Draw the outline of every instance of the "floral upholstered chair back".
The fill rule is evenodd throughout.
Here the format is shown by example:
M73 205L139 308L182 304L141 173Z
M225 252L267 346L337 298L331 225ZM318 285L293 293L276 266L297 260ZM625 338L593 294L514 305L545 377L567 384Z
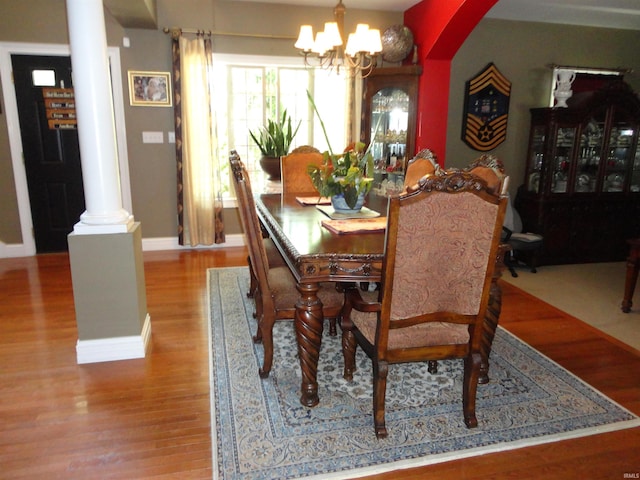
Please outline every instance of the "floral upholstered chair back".
M384 276L386 282L394 282L391 289L388 284L383 286L385 295L392 295L390 315L391 320L413 317L439 312L448 312L461 315L477 315L488 297L491 275L487 275L495 262L490 253L496 248L501 226L496 224L499 214L500 204L496 201L486 201L487 192L473 186L474 178L462 172L456 172L438 176L430 176L417 192L397 201L399 205L397 218L390 217L390 234L397 229L396 245L386 253L393 266L393 274ZM467 325L451 324L446 333L453 333L458 342L466 342ZM439 339L435 338L429 341L437 344Z

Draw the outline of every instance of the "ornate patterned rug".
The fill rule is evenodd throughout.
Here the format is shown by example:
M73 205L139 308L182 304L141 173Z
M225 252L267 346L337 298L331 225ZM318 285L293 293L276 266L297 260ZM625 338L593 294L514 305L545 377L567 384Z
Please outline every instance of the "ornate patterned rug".
M640 419L504 330L498 329L491 356L490 384L479 386L477 398L478 428L468 430L463 423L461 400L462 361L440 361L438 374L428 374L426 364L391 365L388 380L386 415L389 438L377 441L374 432L372 414L371 361L358 349L358 369L351 384L343 380L340 335L332 338L325 329L318 371L320 404L314 408L303 407L299 402L300 375L292 322L278 322L274 330L274 366L268 379L260 380L257 367L262 363L262 345L251 342L257 326L253 316L253 301L246 297L249 281L247 267L208 270L211 368L212 436L214 478L228 480L322 478L349 478L511 449L640 425Z

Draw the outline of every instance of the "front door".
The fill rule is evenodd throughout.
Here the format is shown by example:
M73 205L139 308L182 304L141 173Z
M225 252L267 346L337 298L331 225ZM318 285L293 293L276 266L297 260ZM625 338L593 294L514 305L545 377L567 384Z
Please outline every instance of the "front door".
M42 88L56 87L72 88L71 61L69 56L49 56L11 55L22 144L36 248L37 253L67 251L67 236L85 209L79 146L77 131L73 125L69 128L59 128L64 121L49 123Z

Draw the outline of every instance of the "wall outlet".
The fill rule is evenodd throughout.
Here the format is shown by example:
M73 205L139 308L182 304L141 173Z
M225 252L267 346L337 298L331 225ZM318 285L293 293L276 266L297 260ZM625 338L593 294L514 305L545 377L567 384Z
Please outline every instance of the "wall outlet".
M143 143L164 143L164 136L162 131L143 131L142 134Z

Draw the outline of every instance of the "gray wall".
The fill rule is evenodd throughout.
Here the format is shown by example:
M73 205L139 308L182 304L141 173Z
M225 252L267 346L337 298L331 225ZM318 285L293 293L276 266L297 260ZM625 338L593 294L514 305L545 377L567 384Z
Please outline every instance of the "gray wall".
M518 185L523 183L530 121L529 108L547 106L552 84L552 69L546 66L550 64L587 67L632 68L636 73L624 75L635 91L640 92L640 56L637 49L640 44L640 31L618 30L569 26L528 22L517 22L492 19L483 19L473 31L453 59L450 89L446 164L453 167L464 167L481 153L469 148L461 139L463 116L465 83L492 62L512 83L507 135L505 142L492 152L502 159L510 178L510 190L513 196Z
M453 60L447 147L447 166L463 166L478 155L460 140L465 82L490 62L494 62L504 75L513 82L507 140L494 152L504 160L514 186L522 181L528 130L528 108L545 105L550 83L550 70L544 66L549 63L592 66L622 66L640 70L640 57L631 50L640 43L640 32L503 21L486 19L474 30ZM120 48L123 90L128 97L127 70L171 71L170 37L162 32L163 27L178 27L237 32L296 36L299 23L314 23L315 29L331 16L332 8L312 8L217 0L158 0L159 30L122 29L108 13L106 17L108 44ZM133 210L136 221L141 222L144 238L177 236L175 157L172 144L142 144L142 131L172 131L173 127L173 112L171 108L131 107L125 98L125 114ZM3 2L0 20L0 42L68 43L65 0L23 0ZM8 244L21 242L18 214L4 108L0 114L0 241ZM216 36L213 46L216 52L278 55L297 55L292 41ZM347 9L346 30L353 30L357 21L363 18L382 29L402 21L402 13ZM240 231L236 212L225 212L229 234ZM630 76L629 80L636 90L640 90L638 76ZM124 36L130 39L130 48L121 47Z

